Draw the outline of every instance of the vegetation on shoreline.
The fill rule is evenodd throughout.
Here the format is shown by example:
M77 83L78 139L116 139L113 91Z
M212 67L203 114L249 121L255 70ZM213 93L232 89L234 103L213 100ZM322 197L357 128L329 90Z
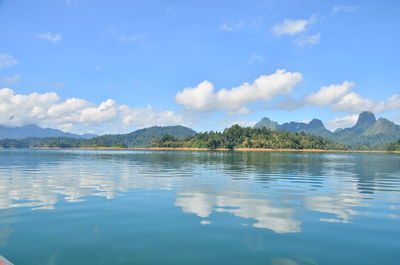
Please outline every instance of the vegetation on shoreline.
M226 148L232 150L236 148L257 148L280 149L309 149L332 150L347 150L347 146L333 142L322 137L303 133L291 133L284 131L278 131L265 128L258 128L242 127L238 125L235 125L226 129L222 132L212 132L214 131L199 133L192 137L188 137L184 139L178 139L175 137L168 135L154 139L152 143L152 147L167 148L207 148L212 150L220 148Z
M398 142L393 142L385 146L384 150L387 151L400 151L400 140L396 141Z
M31 137L26 138L18 139L4 139L0 140L0 147L7 148L32 148L41 147L60 148L64 148L81 147L86 140L81 138L61 137L47 137L43 138Z
M273 130L266 128L259 128L241 127L238 124L226 129L222 132L216 132L212 131L208 132L198 133L192 136L185 136L182 132L182 128L178 127L174 137L167 133L170 131L156 132L149 130L134 134L118 135L107 135L88 139L64 137L54 137L38 138L32 137L20 139L6 139L0 140L0 148L115 148L115 149L148 147L159 148L180 148L207 149L211 150L220 149L226 149L230 150L237 149L276 149L299 150L369 150L400 151L400 140L374 149L363 146L347 146L327 139L322 137L302 132L296 133L291 133L284 131Z

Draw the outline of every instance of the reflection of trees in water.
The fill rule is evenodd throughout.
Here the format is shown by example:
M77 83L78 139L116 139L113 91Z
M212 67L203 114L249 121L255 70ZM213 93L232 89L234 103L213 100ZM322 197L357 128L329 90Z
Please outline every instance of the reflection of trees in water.
M399 192L398 179L400 175L400 156L397 154L376 154L372 153L370 154L366 153L366 154L355 156L353 158L355 179L356 178L358 182L358 189L360 193L367 194L373 194L375 190L382 191L394 191Z

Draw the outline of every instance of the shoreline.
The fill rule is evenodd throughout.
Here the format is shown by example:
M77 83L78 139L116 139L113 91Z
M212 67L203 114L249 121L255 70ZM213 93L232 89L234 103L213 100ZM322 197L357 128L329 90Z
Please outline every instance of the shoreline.
M261 148L237 148L232 150L225 148L218 148L213 150L206 148L182 148L160 147L137 147L131 148L109 147L72 147L68 148L52 147L35 147L29 149L57 150L123 150L138 150L161 151L228 151L251 152L320 152L329 153L327 152L336 153L400 153L400 151L371 150L335 150L313 149L283 149Z

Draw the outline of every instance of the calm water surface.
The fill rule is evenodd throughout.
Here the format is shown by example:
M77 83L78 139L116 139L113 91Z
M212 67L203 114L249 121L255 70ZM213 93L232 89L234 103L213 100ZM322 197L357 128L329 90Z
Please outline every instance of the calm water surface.
M282 265L351 264L400 265L400 155L393 154L341 153L263 153L223 152L135 151L10 150L0 150L0 253L17 265L117 264L263 264Z

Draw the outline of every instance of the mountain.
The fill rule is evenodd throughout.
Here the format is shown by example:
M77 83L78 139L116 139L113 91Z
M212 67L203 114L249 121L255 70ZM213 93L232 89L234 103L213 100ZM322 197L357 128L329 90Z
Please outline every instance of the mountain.
M46 147L59 147L63 148L68 147L150 147L153 140L160 137L167 135L173 136L177 139L183 139L187 137L196 135L197 133L193 130L189 128L181 126L167 126L163 127L156 126L148 128L142 129L126 134L104 135L88 139L68 137L46 137L42 138L34 137L30 137L19 139L6 139L0 140L0 147L8 148L12 147L19 148Z
M266 117L254 125L254 128L263 128L263 127L274 130L286 131L292 133L300 132L304 132L310 134L326 137L329 137L333 134L327 129L325 127L321 120L317 119L312 119L309 123L297 122L290 122L279 125L277 122L273 121Z
M358 128L365 129L375 124L376 123L376 119L374 114L373 113L368 111L364 111L359 114L359 117L356 124L355 124L353 128Z
M325 127L321 120L317 119L313 119L309 123L295 122L285 123L281 125L278 126L278 130L287 131L292 133L301 132L306 132L304 133L312 134L325 137L330 137L332 133L328 130Z
M175 137L181 139L198 134L193 130L183 126L167 126L163 127L159 126L153 126L153 127L142 129L126 134L106 135L98 136L84 142L83 144L86 146L104 146L109 147L113 146L130 147L150 147L152 142L155 138L159 138L165 135L170 135Z
M263 119L254 125L254 128L262 128L264 127L269 129L276 130L278 129L279 125L277 122L273 121L266 117L263 118Z
M375 123L364 131L364 135L369 136L371 136L381 134L392 134L394 135L399 133L399 128L400 126L395 124L395 123L384 118L379 118Z
M353 127L344 129L340 131L334 133L333 137L329 139L339 142L350 145L362 145L374 147L377 147L385 145L388 143L396 141L400 139L400 126L384 118L380 118L376 121L375 115L371 112L365 111L360 114L356 124Z
M308 123L296 122L291 122L280 125L277 123L266 118L257 123L258 127L256 128L266 127L272 129L290 132L292 133L303 132L320 136L344 144L352 146L382 147L388 143L396 141L400 139L400 126L384 118L379 118L377 121L373 112L365 111L360 113L357 122L353 127L347 128L341 128L336 130L332 133L331 131L327 130L321 120L314 119ZM276 124L276 126L272 128L267 126L269 124ZM262 122L264 121L268 121L268 123ZM264 127L263 124L267 124Z
M41 138L48 137L65 137L78 138L82 138L89 139L97 135L87 134L81 135L70 133L64 132L60 130L48 128L42 128L35 124L31 124L23 126L15 127L7 127L0 124L0 139L15 139L31 137Z

